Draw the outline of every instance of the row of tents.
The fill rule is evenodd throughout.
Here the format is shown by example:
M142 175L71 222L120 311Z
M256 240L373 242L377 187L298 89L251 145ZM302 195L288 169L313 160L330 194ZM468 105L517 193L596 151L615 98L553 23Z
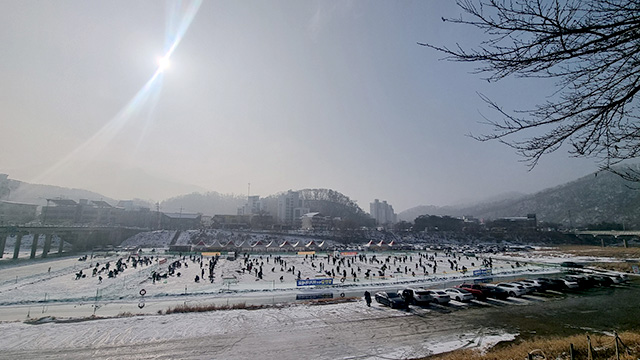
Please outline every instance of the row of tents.
M272 252L317 251L330 251L329 247L324 241L320 242L312 240L308 241L299 240L295 242L278 240L266 241L259 240L255 241L241 241L236 243L232 240L224 243L217 240L209 244L202 240L194 245L178 245L170 246L170 251L179 251L183 252L194 251L208 251L231 252ZM395 241L386 242L382 241L376 242L370 241L361 247L364 250L374 251L403 249L403 247L396 244Z
M317 251L326 250L325 241L319 242L312 240L308 242L298 241L294 243L286 240L282 242L275 240L268 242L259 240L254 242L248 241L243 241L236 243L233 241L222 243L216 240L211 244L207 244L202 240L194 246L194 249L205 249L209 251L293 251Z

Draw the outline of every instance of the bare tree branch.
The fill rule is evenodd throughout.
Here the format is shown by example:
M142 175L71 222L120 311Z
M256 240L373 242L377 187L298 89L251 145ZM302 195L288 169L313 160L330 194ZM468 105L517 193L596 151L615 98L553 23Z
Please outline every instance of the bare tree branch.
M446 60L477 63L476 73L488 74L488 81L497 81L510 76L526 78L548 78L556 80L557 90L545 101L533 109L508 112L485 96L479 95L498 115L499 120L484 120L492 130L488 135L471 136L480 141L497 140L513 148L533 168L544 155L557 150L564 144L570 145L572 156L596 158L605 170L626 160L637 159L640 154L640 122L638 100L640 89L640 0L457 0L463 14L455 19L442 19L446 22L474 27L483 31L488 37L474 49L466 49L458 44L453 48L424 43L419 44L436 50L444 54ZM513 140L514 135L528 133L534 129L543 129L543 133L520 140ZM617 173L624 178L640 181L640 173Z

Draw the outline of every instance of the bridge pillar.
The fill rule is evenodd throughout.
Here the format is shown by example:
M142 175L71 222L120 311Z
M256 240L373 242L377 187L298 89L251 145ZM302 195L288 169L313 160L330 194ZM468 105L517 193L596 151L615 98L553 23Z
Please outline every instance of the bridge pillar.
M13 259L18 259L21 242L23 235L22 233L17 233L16 236L16 240L14 248Z
M3 257L6 243L6 239L8 236L8 234L3 232L0 232L0 258L2 258Z
M45 239L43 251L42 256L42 258L46 258L50 249L51 245L52 237L53 234L49 233L50 234L46 234Z
M58 249L58 256L62 256L63 248L64 241L62 236L60 235L59 234L60 241Z
M601 245L603 249L605 247L604 238L601 238Z
M623 244L624 248L628 248L628 243L626 238L623 239Z
M30 259L34 259L35 257L38 243L40 234L34 233L33 236L33 240L31 248Z

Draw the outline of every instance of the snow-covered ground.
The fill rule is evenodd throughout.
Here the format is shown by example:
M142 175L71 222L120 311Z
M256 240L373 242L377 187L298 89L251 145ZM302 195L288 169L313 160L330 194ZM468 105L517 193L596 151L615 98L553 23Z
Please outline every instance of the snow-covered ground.
M146 298L159 298L187 293L193 295L221 296L228 292L301 291L320 286L297 286L296 279L332 279L334 285L320 287L324 289L346 289L356 287L419 283L434 286L441 282L472 279L474 270L482 268L482 261L489 259L488 255L481 258L441 252L398 252L360 253L355 256L336 256L332 253L320 253L316 255L299 255L291 253L275 254L253 254L233 260L228 260L222 255L213 267L214 256L164 254L161 250L147 249L141 253L133 255L126 253L100 253L86 254L86 260L79 260L79 256L15 262L8 260L0 261L0 305L11 305L65 302L136 300L140 299L140 291L144 289ZM492 271L494 276L549 271L548 267L492 258L493 262ZM122 272L109 278L109 271L114 269L118 260L124 264ZM154 281L152 277L153 272L166 276ZM169 268L173 264L179 265L170 276ZM212 265L213 281L208 277ZM468 270L463 274L462 267ZM137 260L137 266L132 265Z
M0 259L0 331L7 335L0 338L0 358L37 357L38 351L51 351L60 357L77 358L87 357L83 349L136 346L149 350L152 345L184 343L196 348L203 337L221 336L225 342L215 353L218 358L244 358L251 352L260 353L260 349L248 345L243 334L250 334L265 341L274 341L269 334L277 337L283 323L292 325L285 332L294 341L308 342L319 334L311 334L308 327L317 331L334 331L327 324L339 324L338 334L352 333L362 328L348 328L342 322L355 324L378 319L371 326L375 329L379 321L393 321L393 335L411 318L410 313L394 311L375 305L368 309L362 302L317 306L302 305L295 297L322 294L360 297L365 289L398 288L408 285L437 288L456 282L470 281L487 275L474 275L474 271L490 270L492 279L560 271L558 264L564 261L603 261L595 258L582 259L545 251L533 251L514 253L465 255L464 251L440 250L369 252L319 252L315 254L299 255L293 252L240 254L236 260L199 254L183 255L165 253L164 249L175 236L175 232L152 232L136 236L123 246L154 245L134 254L126 252L98 252L28 261L30 242L23 239L20 261ZM372 342L365 336L352 338L358 346L335 339L340 345L334 349L321 351L322 356L301 352L310 358L335 358L340 354L359 354L361 359L419 357L463 347L478 347L513 338L515 334L489 330L481 332L459 328L446 332L434 332L420 340L408 334L386 341ZM235 304L296 303L298 305L252 311L241 310L169 315L154 315L180 304L205 305ZM92 315L115 318L92 321L27 325L20 322L39 318L82 319ZM332 279L333 286L297 286L297 279ZM231 241L273 240L264 235L235 234ZM206 352L185 352L187 348L178 346L180 358L212 357ZM195 233L183 232L176 243L191 243ZM229 353L235 340L240 341L247 350ZM385 329L367 330L370 337L385 336ZM215 235L215 241L229 240L228 232ZM279 358L299 358L301 353L293 351ZM147 315L121 318L115 316L123 313ZM119 261L121 265L119 273L108 276ZM171 357L173 348L164 348L163 356ZM154 281L153 273L164 275ZM297 241L293 235L285 241Z
M466 327L464 322L454 328L433 326L439 317L420 316L375 305L367 307L361 301L357 302L318 306L305 305L257 310L236 310L196 313L131 317L69 323L42 322L36 326L18 322L0 323L0 359L33 358L97 359L104 358L135 359L167 358L196 359L209 358L232 359L349 359L397 359L421 357L461 348L490 346L502 340L511 340L517 335L494 329Z

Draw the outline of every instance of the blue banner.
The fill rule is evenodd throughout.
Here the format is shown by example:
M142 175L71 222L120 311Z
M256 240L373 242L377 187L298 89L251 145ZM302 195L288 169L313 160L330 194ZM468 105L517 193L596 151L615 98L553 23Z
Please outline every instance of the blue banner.
M479 269L473 271L473 276L479 276L492 275L492 270L490 269Z
M297 286L303 286L324 285L333 285L333 278L321 278L317 279L309 279L303 280L301 279L297 280Z

